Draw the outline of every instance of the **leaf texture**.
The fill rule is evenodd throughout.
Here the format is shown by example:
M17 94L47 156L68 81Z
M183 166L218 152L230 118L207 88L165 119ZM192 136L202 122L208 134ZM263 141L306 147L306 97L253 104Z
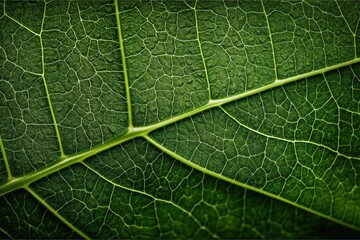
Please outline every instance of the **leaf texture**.
M0 238L319 238L358 237L360 230L360 117L360 6L358 2L341 0L277 1L272 0L242 1L187 0L181 1L15 1L3 0L0 6Z

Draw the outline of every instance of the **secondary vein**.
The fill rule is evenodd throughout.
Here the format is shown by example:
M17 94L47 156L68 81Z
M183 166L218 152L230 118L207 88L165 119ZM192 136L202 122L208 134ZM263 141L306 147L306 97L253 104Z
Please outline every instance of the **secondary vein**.
M34 197L46 208L54 215L70 228L72 230L85 239L90 239L88 236L77 228L71 223L66 219L56 210L43 199L34 191L29 187L27 187L26 190Z
M131 103L130 86L128 77L126 61L125 52L123 41L121 26L120 19L120 13L117 0L114 0L116 18L118 34L118 39L120 46L121 59L122 61L124 80L127 106L128 118L128 125L129 129L133 128L133 123L132 110Z
M276 57L274 47L272 36L272 34L269 22L267 13L264 5L263 0L261 0L261 3L264 14L266 21L269 35L272 52L273 58L274 71L276 79L276 80L278 79L278 75L276 65Z
M46 13L46 9L47 3L45 2L43 13L43 19L42 17L40 36L39 35L40 41L41 57L42 77L45 90L48 103L53 123L57 139L61 157L62 158L66 157L63 149L62 142L57 122L54 111L52 106L52 102L50 96L47 83L45 76L45 65L44 58L45 60L44 53L44 49L42 37Z
M206 64L204 54L202 49L201 40L200 42L199 28L197 12L196 6L197 8L197 2L198 2L197 0L195 1L195 5L193 8L195 17L196 31L196 35L199 49L202 61L205 74L206 84L207 82L208 95L208 99L211 100L211 91L210 84L207 67Z
M244 188L264 195L279 200L288 204L304 210L314 214L325 218L355 230L360 230L359 227L342 221L335 218L329 215L319 212L295 202L289 200L285 198L252 186L235 180L223 175L207 169L201 166L194 163L165 147L160 143L148 136L145 136L145 139L149 142L155 147L164 152L170 156L182 162L187 165L192 167L206 174L233 184Z
M293 82L327 72L342 67L348 66L360 62L360 57L352 60L325 68L299 75L281 80L277 80L272 83L265 86L242 93L224 98L223 99L211 100L206 104L190 111L156 123L143 127L137 127L129 128L127 132L122 135L107 142L94 147L85 151L67 156L44 167L35 172L32 172L23 176L14 178L0 186L0 196L17 189L26 187L33 182L76 163L81 162L90 157L116 146L137 137L146 137L151 132L199 113L246 97L256 94Z
M10 167L8 159L6 153L4 145L0 134L0 147L1 151L4 161L6 170L8 177L8 181L9 181L13 178Z

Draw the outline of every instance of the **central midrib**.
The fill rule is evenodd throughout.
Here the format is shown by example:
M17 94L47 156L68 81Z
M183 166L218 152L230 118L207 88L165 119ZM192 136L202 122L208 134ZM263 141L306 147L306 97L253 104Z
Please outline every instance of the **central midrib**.
M67 155L35 172L32 172L20 177L14 177L4 184L0 186L0 196L4 195L17 189L23 188L40 179L74 164L79 163L90 157L135 138L140 137L146 137L150 132L169 125L204 111L227 104L246 97L256 94L293 82L321 74L343 67L358 63L360 62L360 58L355 58L355 59L328 67L281 80L277 80L272 83L265 86L242 93L224 98L221 99L211 100L206 104L190 111L184 113L144 127L131 127L123 134L105 143L98 145L93 148L75 154Z

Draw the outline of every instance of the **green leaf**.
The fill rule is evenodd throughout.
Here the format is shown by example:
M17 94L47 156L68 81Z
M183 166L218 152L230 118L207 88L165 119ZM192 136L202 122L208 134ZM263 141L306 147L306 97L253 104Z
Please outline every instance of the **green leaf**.
M204 0L162 1L3 1L0 6L0 238L319 238L360 237L360 68L360 5L358 1L333 0L285 1L264 0L254 1L208 1Z

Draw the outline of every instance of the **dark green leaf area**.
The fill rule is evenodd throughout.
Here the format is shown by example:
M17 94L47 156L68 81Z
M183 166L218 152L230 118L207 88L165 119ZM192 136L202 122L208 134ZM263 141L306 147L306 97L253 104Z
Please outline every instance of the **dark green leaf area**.
M279 88L249 98L244 101L240 101L235 105L229 105L225 107L229 114L248 127L265 135L290 141L311 142L328 147L330 150L349 157L358 157L360 148L354 149L353 144L358 147L360 137L359 120L360 99L356 97L359 93L360 82L358 78L359 65L355 65L348 68L342 69L341 73L334 71L322 76L315 77ZM352 123L355 127L351 129L349 127ZM355 96L350 99L344 96Z
M46 31L42 34L44 49L44 56L45 74L62 141L65 153L69 154L90 148L106 141L125 131L127 124L126 106L121 57L117 36L116 18L114 14L108 14L113 10L113 6L98 2L91 6L87 4L78 4L78 2L56 1L49 3L44 27Z
M348 152L339 152L337 146L332 147L332 142L343 141L335 137L338 132L336 125L338 117L328 113L333 112L337 113L335 101L323 91L310 97L310 92L307 100L303 100L303 95L295 93L301 90L303 84L312 84L319 89L322 83L313 79L308 81L297 83L286 92L281 88L258 95L220 109L213 109L155 132L152 136L162 145L184 158L196 164L206 171L224 176L236 183L244 183L265 191L331 217L341 220L356 227L360 214L356 204L360 194L358 186L360 164L357 151L352 157ZM288 121L279 114L275 114L277 106L277 95L281 99L280 103L286 104L288 98L293 102L304 101L297 106L307 106L309 107L293 111L298 114L298 120L294 120L294 125L289 121L296 128L301 127L301 120L307 117L310 126L305 128L308 132L300 131L309 138L305 139L283 136L294 130L285 125ZM316 106L323 104L322 110L318 111ZM326 135L333 130L333 136ZM317 141L311 137L317 134ZM279 132L277 136L271 132ZM292 89L296 90L293 96Z
M79 236L75 233L56 217L37 200L27 192L24 190L18 190L0 198L0 224L1 222L0 231L0 235L4 239L12 238L15 239L36 239L43 238L47 239L51 238L58 239L63 239L72 238L79 239Z
M0 125L1 137L4 144L11 171L14 176L20 176L38 169L38 168L46 166L51 163L59 157L59 149L46 95L44 91L44 83L41 77L25 71L20 67L10 62L6 61L3 68L0 68Z
M346 153L351 156L358 157L360 156L360 98L357 96L360 96L360 64L356 64L346 68L326 74L326 78L329 85L329 88L334 98L339 109L339 113L336 115L340 116L339 127L339 152Z
M328 225L334 224L314 215L265 196L244 189L204 174L182 164L156 149L142 139L136 139L87 160L84 165L80 164L62 171L36 183L35 188L37 192L63 216L88 236L94 238L143 238L147 237L172 238L178 237L185 238L211 238L215 237L226 238L279 238L310 237L324 221ZM318 237L323 236L320 231L316 233ZM329 231L325 237L333 236Z
M120 15L124 39L125 51L127 61L129 80L131 87L131 100L135 126L140 126L159 121L195 108L204 104L208 101L207 83L196 32L195 12L182 1L168 1L143 3L136 1L124 1L120 5L125 14Z
M121 238L210 239L214 238L257 239L359 238L360 224L360 0L290 0L230 1L196 0L145 1L137 0L94 1L64 0L0 0L0 238L92 238L96 239Z
M355 0L350 1L344 0L339 0L341 1L337 1L341 10L342 14L344 18L348 24L349 29L351 29L351 32L355 35L356 47L355 51L357 51L357 56L359 56L360 54L360 37L358 34L358 24L360 17L360 2Z
M0 15L3 16L4 14L4 2L1 2L0 5Z
M205 64L207 68L212 98L217 99L233 95L271 83L275 78L273 57L268 28L265 16L260 1L254 2L250 6L245 2L228 1L224 2L216 1L199 1L197 5L198 29Z
M354 41L353 32L347 27L347 23L339 9L336 1L309 1L303 2L299 1L293 2L288 1L280 4L276 1L269 0L265 2L265 8L268 14L269 23L272 34L278 77L281 79L328 66L336 63L353 59L355 55ZM346 16L359 16L359 10L354 7L346 8ZM352 17L352 21L357 17Z
M4 17L0 17L0 42L1 46L0 57L1 55L0 62L3 67L3 64L11 62L12 63L20 68L24 71L28 71L30 73L41 74L41 51L40 38L7 17L3 16Z
M12 2L6 4L5 7L6 5L5 11L7 15L15 19L22 24L33 31L39 33L41 29L41 26L44 9L44 2L39 0L33 0L31 1L10 1ZM4 7L0 5L2 9Z

